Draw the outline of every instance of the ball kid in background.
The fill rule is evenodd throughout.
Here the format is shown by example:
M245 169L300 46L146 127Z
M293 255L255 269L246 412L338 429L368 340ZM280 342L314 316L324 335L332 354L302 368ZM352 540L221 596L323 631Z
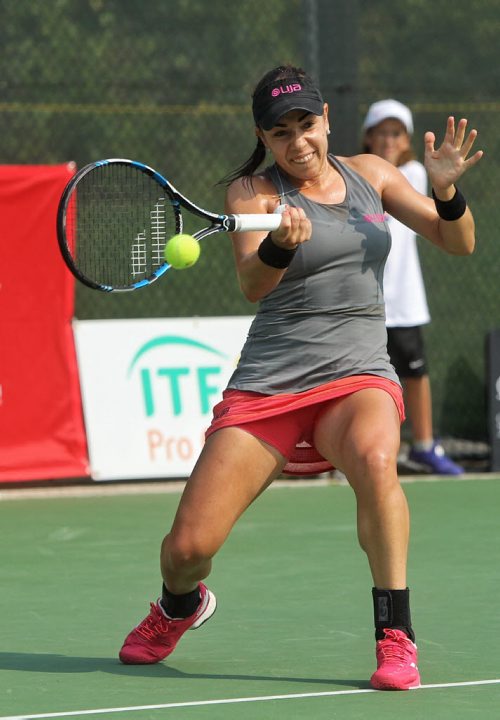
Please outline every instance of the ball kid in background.
M426 471L443 475L459 475L464 470L448 457L439 443L434 440L431 388L422 330L423 326L431 321L418 254L416 231L388 215L388 223L391 233L391 250L386 262L384 274L384 292L389 356L403 385L405 405L412 432L412 443L409 454L409 460L424 467ZM364 133L363 146L365 151L377 155L397 167L415 189L422 194L427 194L427 175L424 167L416 158L411 142L413 131L413 121L412 114L408 107L393 99L385 99L372 104L369 108L363 124Z

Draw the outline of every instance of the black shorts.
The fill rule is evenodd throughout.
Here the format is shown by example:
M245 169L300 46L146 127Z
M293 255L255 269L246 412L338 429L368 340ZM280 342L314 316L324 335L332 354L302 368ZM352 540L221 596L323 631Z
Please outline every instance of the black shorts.
M388 341L387 348L390 359L399 377L404 378L422 377L428 374L427 361L425 353L421 326L415 326L413 327L399 327L387 328Z

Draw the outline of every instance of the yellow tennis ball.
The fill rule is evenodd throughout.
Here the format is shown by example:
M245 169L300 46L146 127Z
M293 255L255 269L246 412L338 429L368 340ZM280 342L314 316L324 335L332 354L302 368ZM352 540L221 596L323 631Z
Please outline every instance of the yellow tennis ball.
M200 246L198 242L193 236L186 234L177 234L170 239L166 244L164 251L164 256L167 263L174 269L185 269L194 265L198 260L200 253Z

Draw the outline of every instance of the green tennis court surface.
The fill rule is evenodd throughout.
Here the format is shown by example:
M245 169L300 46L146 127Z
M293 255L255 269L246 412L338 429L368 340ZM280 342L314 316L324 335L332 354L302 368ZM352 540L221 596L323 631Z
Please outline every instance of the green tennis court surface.
M178 501L178 492L170 493L0 501L1 556L0 718L95 718L127 720L198 720L311 718L436 720L497 719L500 715L500 686L498 593L500 588L499 537L500 481L495 478L411 483L404 486L413 513L409 577L423 688L405 693L371 692L367 681L374 668L374 649L370 573L355 536L355 507L352 491L345 485L275 487L267 491L241 520L216 560L209 583L220 603L216 614L202 629L188 632L169 661L153 666L122 666L116 656L125 634L145 616L160 587L158 564L159 542L170 523Z

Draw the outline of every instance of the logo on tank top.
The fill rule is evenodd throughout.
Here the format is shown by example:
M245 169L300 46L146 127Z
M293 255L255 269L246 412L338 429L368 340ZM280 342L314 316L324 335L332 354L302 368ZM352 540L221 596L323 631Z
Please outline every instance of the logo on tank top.
M389 218L389 215L385 213L368 213L363 215L363 221L370 223L380 223L387 222Z

